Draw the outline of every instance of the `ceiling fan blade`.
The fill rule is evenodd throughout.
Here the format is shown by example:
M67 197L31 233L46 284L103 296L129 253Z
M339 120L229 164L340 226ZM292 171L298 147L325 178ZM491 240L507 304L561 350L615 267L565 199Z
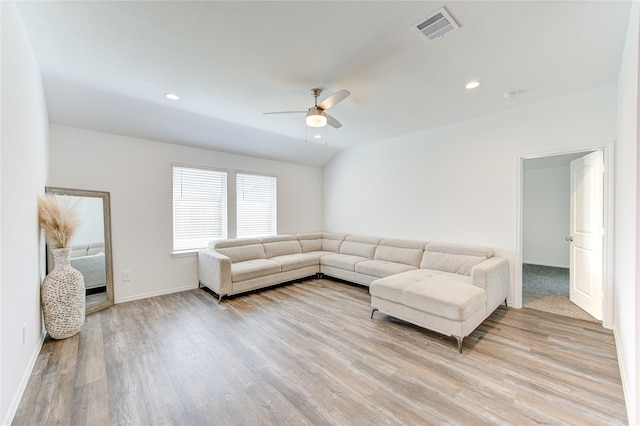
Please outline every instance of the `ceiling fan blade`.
M335 128L339 128L342 127L342 124L336 119L332 116L328 114L325 111L325 115L327 119L327 124Z
M351 94L347 89L343 89L331 95L322 101L318 106L319 107L324 110L331 108L343 100Z
M305 113L308 111L279 111L277 112L264 112L263 115L284 114L303 113Z

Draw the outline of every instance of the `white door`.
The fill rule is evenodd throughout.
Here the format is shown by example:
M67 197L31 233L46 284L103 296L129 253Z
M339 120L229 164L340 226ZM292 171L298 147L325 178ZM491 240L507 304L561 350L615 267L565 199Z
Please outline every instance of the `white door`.
M602 276L603 252L603 192L604 176L603 151L597 151L570 162L570 234L568 238L571 242L570 257L570 300L597 319L602 321L603 301Z

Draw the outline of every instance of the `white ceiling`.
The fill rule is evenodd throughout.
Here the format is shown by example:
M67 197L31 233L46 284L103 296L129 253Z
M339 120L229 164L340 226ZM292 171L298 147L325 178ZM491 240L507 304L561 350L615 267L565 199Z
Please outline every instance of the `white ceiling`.
M629 1L280 1L175 1L171 2L73 1L17 2L42 73L51 122L107 132L317 166L324 165L341 150L617 81L630 8ZM268 111L305 110L314 104L309 92L313 86L325 89L322 98L345 87L353 94L329 112L344 124L341 129L329 128L328 146L305 142L304 115L262 115ZM430 45L419 38L410 26L444 5L461 28ZM485 83L475 91L464 90L464 84L474 78ZM164 92L177 92L182 99L175 103L164 98ZM511 100L502 96L507 91L523 91Z

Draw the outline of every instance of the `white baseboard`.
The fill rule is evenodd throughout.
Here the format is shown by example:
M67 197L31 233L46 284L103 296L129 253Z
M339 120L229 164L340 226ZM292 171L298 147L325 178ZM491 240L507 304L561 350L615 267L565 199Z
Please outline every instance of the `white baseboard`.
M634 419L635 413L633 412L636 402L629 398L632 398L631 393L629 389L629 385L626 381L625 369L620 350L621 347L617 327L613 326L613 331L617 355L617 357L620 373L624 396L625 398L625 403L629 425L635 424L635 422L640 419Z
M9 425L12 423L21 401L34 368L43 345L46 334L44 328L39 343L35 348L33 353L29 361L27 368L24 373L18 389L14 397L6 415L1 424L4 425Z
M180 287L176 287L171 289L158 291L136 295L119 298L115 298L114 303L118 304L127 302L149 298L174 293L196 289L198 288L198 284L194 285L189 285Z

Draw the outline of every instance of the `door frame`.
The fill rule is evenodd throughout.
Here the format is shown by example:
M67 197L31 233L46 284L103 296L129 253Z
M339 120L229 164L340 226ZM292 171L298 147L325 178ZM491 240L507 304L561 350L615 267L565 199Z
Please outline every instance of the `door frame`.
M599 150L603 150L604 160L603 222L604 230L603 253L603 327L610 329L613 327L613 254L614 170L614 142L603 145L578 147L566 150L550 151L539 153L517 156L517 192L516 245L515 280L512 289L512 306L516 308L522 308L523 278L522 274L523 258L523 227L524 171L524 160Z

